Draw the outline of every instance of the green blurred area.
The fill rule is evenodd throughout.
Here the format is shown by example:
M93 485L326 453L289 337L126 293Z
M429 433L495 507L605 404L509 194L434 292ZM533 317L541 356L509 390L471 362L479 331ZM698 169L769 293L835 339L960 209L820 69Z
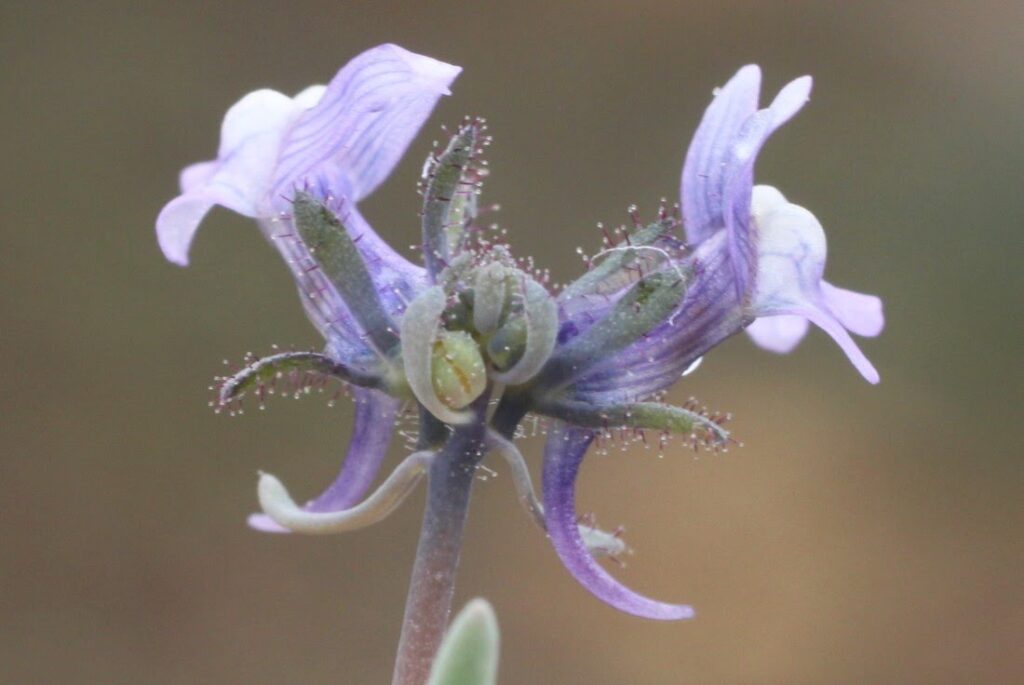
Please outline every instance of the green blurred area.
M868 387L820 331L789 356L775 358L738 337L714 352L674 393L738 415L733 427L746 446L719 456L631 451L589 458L580 482L581 504L607 526L624 523L636 554L617 576L646 594L696 605L699 618L686 624L657 624L618 614L579 589L517 505L505 471L477 486L457 600L482 595L494 602L503 632L501 683L704 684L1020 683L1024 678L1022 399L1022 229L1024 225L1024 5L1017 2L574 2L570 3L3 3L0 7L1 162L0 353L6 362L0 408L0 683L385 683L389 678L422 498L374 529L334 539L264 537L245 529L258 467L280 475L303 497L333 477L349 428L349 407L282 400L233 420L211 413L206 389L221 363L276 344L316 345L285 269L247 220L217 210L201 230L187 271L165 263L155 244L152 225L184 165L213 155L223 111L247 91L266 86L289 92L328 79L351 55L388 40L466 68L399 170L362 208L379 231L402 248L417 240L415 180L439 125L472 113L487 116L495 137L486 199L499 202L515 248L568 279L583 267L573 249L598 245L596 222L619 223L632 202L650 217L661 197L675 196L682 156L712 90L748 61L763 65L767 92L806 72L816 79L811 104L768 143L756 175L814 211L829 232L831 282L884 296L889 326L881 338L863 343L884 380ZM540 442L524 445L536 466Z

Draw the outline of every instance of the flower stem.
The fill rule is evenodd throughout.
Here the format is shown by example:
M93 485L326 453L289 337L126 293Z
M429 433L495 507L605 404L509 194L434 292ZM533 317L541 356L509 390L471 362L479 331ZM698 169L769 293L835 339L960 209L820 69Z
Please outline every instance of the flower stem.
M484 423L481 416L477 421L454 432L430 467L426 509L410 584L393 678L392 685L423 685L427 682L434 657L442 641L449 619L464 527L476 465L483 456Z

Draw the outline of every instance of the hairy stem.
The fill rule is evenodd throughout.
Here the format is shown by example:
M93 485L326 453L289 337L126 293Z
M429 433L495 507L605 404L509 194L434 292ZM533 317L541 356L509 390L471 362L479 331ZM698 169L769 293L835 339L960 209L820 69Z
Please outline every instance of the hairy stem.
M464 527L476 465L483 456L484 420L481 410L472 424L456 429L431 465L426 508L409 590L393 678L393 685L425 685L433 660L442 640L448 623Z

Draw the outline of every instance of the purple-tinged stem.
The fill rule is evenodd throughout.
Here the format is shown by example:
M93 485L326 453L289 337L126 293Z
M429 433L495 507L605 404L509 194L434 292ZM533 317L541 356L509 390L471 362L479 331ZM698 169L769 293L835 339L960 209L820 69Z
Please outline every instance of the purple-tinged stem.
M430 468L426 508L408 594L392 685L424 685L428 680L432 663L448 625L464 527L476 466L483 454L484 423L482 419L471 425L458 429L447 442Z

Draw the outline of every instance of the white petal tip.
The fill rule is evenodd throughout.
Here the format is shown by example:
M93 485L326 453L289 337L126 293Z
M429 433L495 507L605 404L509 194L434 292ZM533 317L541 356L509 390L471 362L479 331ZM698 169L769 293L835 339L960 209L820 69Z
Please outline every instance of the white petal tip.
M248 516L246 522L249 527L256 531L264 533L281 534L292 532L287 529L274 522L270 517L262 513L253 513Z
M188 195L180 195L166 204L158 216L156 222L156 231L158 243L166 259L171 262L180 266L187 266L189 249L194 236L202 220L215 203L204 196L192 194Z
M277 522L279 517L274 514L290 513L300 510L281 481L273 475L261 471L258 475L258 495L261 506L268 515Z

